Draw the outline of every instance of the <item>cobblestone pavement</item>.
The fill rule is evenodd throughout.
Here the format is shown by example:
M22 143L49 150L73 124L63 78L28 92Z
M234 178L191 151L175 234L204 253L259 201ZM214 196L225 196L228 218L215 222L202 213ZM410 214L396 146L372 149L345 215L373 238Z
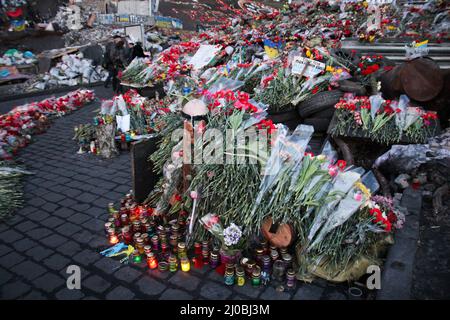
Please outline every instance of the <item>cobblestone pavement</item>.
M292 292L277 292L273 285L256 289L247 284L243 287L228 287L224 285L223 278L214 271L206 267L202 270L194 269L188 274L180 271L174 274L148 270L144 265L124 265L110 258L103 257L98 253L108 245L105 239L103 228L107 215L106 207L109 202L118 201L131 187L130 155L126 152L111 160L105 160L89 155L77 155L77 145L71 140L74 126L91 120L100 105L96 102L72 114L55 121L46 133L37 137L33 143L20 152L19 157L35 174L25 180L25 205L13 218L0 225L0 298L5 299L238 299L348 299L347 288L320 281L310 284L297 283L297 289ZM66 288L67 267L72 264L81 266L81 290L70 290ZM107 98L112 95L108 89L96 88L98 98Z

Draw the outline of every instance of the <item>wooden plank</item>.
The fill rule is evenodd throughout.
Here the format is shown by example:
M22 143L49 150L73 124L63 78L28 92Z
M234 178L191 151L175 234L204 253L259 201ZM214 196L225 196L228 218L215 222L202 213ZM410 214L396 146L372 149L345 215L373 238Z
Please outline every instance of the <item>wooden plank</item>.
M161 175L156 173L153 170L154 167L152 162L148 158L157 148L157 144L160 138L155 136L154 138L150 138L131 143L132 186L133 188L135 199L139 204L145 201L149 194L153 190Z

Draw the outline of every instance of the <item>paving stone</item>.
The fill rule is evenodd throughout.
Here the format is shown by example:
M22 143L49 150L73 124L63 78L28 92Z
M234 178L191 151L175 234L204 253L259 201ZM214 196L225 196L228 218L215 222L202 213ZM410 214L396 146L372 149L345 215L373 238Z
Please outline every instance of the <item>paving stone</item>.
M80 300L85 297L85 296L82 291L82 287L80 290L76 289L69 290L67 287L62 289L55 294L56 299L61 300Z
M42 209L50 213L53 213L59 206L57 204L51 203L46 203L45 205L41 206L41 210Z
M324 291L324 289L320 287L314 285L308 284L303 284L297 291L295 295L293 297L294 300L319 300L321 297Z
M68 218L67 221L69 221L79 225L91 219L92 218L87 215L82 213L76 213Z
M334 290L327 295L327 299L332 300L347 300L347 295L337 290Z
M26 255L31 257L35 260L40 261L53 253L53 251L49 249L47 249L41 246L37 246L25 252Z
M84 286L85 287L97 293L102 293L106 291L110 286L110 283L106 280L99 276L95 275L93 275L86 279L87 280L82 281L82 290Z
M142 293L148 296L156 296L160 294L165 288L166 290L166 286L159 282L153 279L146 277L143 278L138 280L136 283L137 286Z
M42 224L49 228L54 228L64 223L64 220L61 219L57 217L51 216L51 217L43 221L42 220Z
M76 198L77 200L83 202L88 203L90 204L95 202L95 200L99 198L98 196L91 193L83 193Z
M105 208L101 208L93 206L86 210L85 213L91 217L95 217L95 218L100 216L106 212L107 212L107 209ZM117 199L119 199L118 197Z
M2 244L0 244L0 257L12 251L13 249L10 247L6 245Z
M290 295L289 293L285 292L280 292L276 291L276 289L271 286L269 287L267 287L260 297L261 299L266 300L289 300L291 296Z
M223 283L224 279L224 277L214 270L212 270L208 275L208 279L216 281Z
M0 266L5 267L3 268L9 269L14 266L25 260L25 257L22 256L15 252L12 252L8 254L1 257L0 260Z
M72 209L63 207L58 209L53 213L53 216L57 216L64 219L68 218L74 215L76 213Z
M83 227L96 233L102 231L104 228L104 221L99 220L95 219L92 219L82 224Z
M219 284L211 282L208 282L201 287L200 291L200 295L205 298L207 299L218 300L223 300L229 298L231 294L231 290L225 287L224 284Z
M27 217L32 220L35 221L39 222L44 220L51 216L46 212L40 209L34 213L28 215Z
M187 273L182 271L178 271L169 281L170 283L183 288L189 291L195 291L197 287L200 282L200 279L189 273Z
M70 241L65 237L63 237L57 234L53 234L43 239L41 239L41 242L50 247L53 248L59 247L59 246L68 241Z
M70 207L74 210L82 213L86 213L86 212L90 207L90 205L85 203L82 204L78 203Z
M33 290L22 298L20 299L27 300L47 300L47 297L43 294L40 292L36 290Z
M57 251L67 256L72 256L81 251L81 248L79 244L73 241L69 241L58 247L56 250Z
M138 269L140 274L146 273L149 277L157 279L164 280L168 279L173 274L170 272L162 272L158 270L151 270L147 269L147 270L143 272L143 268L139 267L136 268ZM145 270L145 267L144 268Z
M50 193L49 193L42 196L42 198L46 200L54 203L58 203L66 198L65 196L54 192Z
M36 287L43 290L48 293L52 292L59 287L60 287L66 284L66 280L57 275L50 273L46 273L46 274L34 280L33 283Z
M73 260L85 266L87 266L91 264L100 259L100 254L92 251L93 250L90 250L86 249L82 251L74 256L73 255Z
M119 280L125 281L129 283L133 282L136 279L143 274L142 273L142 272L135 269L129 266L123 266L123 267L118 270L118 271L114 273L115 278L117 278Z
M109 300L129 300L134 298L135 294L125 287L120 286L113 289L113 290L106 295L106 299Z
M77 201L74 200L69 198L66 198L64 199L58 203L61 206L67 208L69 208L77 204Z
M38 264L31 261L24 261L11 268L11 271L27 279L28 280L32 280L42 275L47 271L45 268Z
M23 252L38 245L38 243L27 238L24 238L24 239L17 241L13 243L13 247L18 251Z
M245 282L244 286L234 286L233 288L235 292L249 297L249 298L256 299L263 290L265 288L261 286L262 287L257 288L253 287L250 282L251 281L250 279L246 279L246 284Z
M16 281L11 283L4 285L0 287L0 297L3 299L16 299L28 292L31 288L30 286L26 284L21 281Z
M86 244L90 243L90 242L94 236L93 237L93 233L87 230L83 230L78 233L74 234L72 237L72 239L82 244Z
M21 232L26 232L31 230L39 226L35 223L31 221L25 221L15 226L14 229L15 229Z
M54 230L65 236L69 237L78 232L82 230L82 228L72 223L66 222Z
M0 268L0 286L1 286L6 283L11 279L12 279L13 275L9 272L5 270L2 268Z
M71 188L67 188L69 189L64 190L63 194L68 197L72 198L76 198L75 199L80 195L82 191L77 189Z
M35 228L27 233L27 236L32 238L36 240L42 239L48 236L53 233L50 229L44 228Z
M51 269L57 271L64 269L65 270L68 266L72 264L70 260L59 254L55 253L53 255L44 260L43 261L44 264Z
M108 274L111 274L118 270L123 265L118 261L108 257L102 257L101 259L94 264L94 266L98 268L104 272Z
M39 197L33 197L31 200L27 201L27 205L30 205L35 207L39 207L45 204L46 202L43 198Z
M171 289L169 288L161 295L159 299L162 300L192 300L193 298L193 296L188 293L184 291L175 289Z
M10 230L0 233L0 239L8 243L13 243L18 240L23 238L23 235L13 230Z

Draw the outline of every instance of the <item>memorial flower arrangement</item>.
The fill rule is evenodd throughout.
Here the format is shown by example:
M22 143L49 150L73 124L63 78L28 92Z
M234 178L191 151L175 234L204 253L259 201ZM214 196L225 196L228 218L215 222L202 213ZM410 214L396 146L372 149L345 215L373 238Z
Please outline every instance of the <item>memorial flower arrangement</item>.
M378 96L362 97L347 96L339 101L335 106L336 123L332 130L332 134L336 136L344 136L349 135L365 137L377 142L385 144L392 144L398 142L403 138L407 138L412 143L423 143L435 133L437 116L435 112L425 111L418 107L409 106L409 102L390 100L385 100Z
M289 255L295 245L296 265L290 265L301 279L317 276L339 282L354 280L364 274L368 265L379 264L380 248L391 241L393 232L402 226L404 217L389 198L376 196L379 185L373 173L363 168L350 165L340 159L329 142L318 155L306 151L314 131L312 126L301 125L291 132L282 124L275 125L267 117L270 112L284 111L324 90L334 90L337 82L356 76L370 77L383 70L383 57L365 55L358 64L357 57L341 57L330 48L339 48L341 38L359 34L358 25L367 17L365 4L351 4L329 13L327 2L295 4L273 16L271 21L258 14L260 20L240 17L191 38L191 50L184 51L176 46L166 51L149 66L154 72L148 79L162 81L168 95L175 98L173 112L162 114L159 147L149 158L155 169L162 177L143 205L147 208L137 218L135 204L121 203L120 209L112 214L106 232L137 247L138 255L141 241L129 240L138 233L146 233L153 240L143 238L161 262L171 264L174 273L174 252L185 262L184 248L194 248L196 267L201 254L203 263L209 260L211 268L216 268L218 256L228 259L219 249L238 250L245 259L232 261L238 266L250 267L254 265L244 261L257 260L256 277L270 254ZM337 123L333 135L358 135L383 143L394 143L406 136L418 142L434 120L435 114L417 110L403 98L398 101L383 100L380 96L362 97L347 95L335 106ZM235 146L234 141L242 132L250 136L265 133L267 138L263 140L264 152L253 153L260 141ZM213 57L206 54L199 68L189 67L191 53L195 55L203 45L219 48ZM212 129L217 134L218 140L207 137ZM142 111L141 103L132 107ZM130 221L120 221L124 214ZM294 60L298 71L293 72ZM231 138L232 144L227 141L227 133ZM195 154L196 146L202 152Z
M39 102L35 102L16 107L6 114L0 115L0 159L12 159L19 149L26 146L30 142L33 135L41 133L45 131L49 125L51 118L59 117L72 112L80 108L84 105L94 100L95 96L92 90L79 90L71 92L64 96L57 98L50 98Z

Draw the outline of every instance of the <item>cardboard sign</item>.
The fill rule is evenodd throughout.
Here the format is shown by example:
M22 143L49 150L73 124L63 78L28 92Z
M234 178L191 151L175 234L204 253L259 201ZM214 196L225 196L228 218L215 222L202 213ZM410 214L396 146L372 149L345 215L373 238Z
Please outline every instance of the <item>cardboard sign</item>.
M315 76L325 69L325 64L321 62L310 59L303 57L298 56L293 59L292 66L292 73L295 74L301 75L307 77L313 77Z
M190 64L192 65L194 69L200 69L204 67L209 64L220 50L220 47L219 47L212 45L201 45L197 52L195 54L191 59L189 63Z

